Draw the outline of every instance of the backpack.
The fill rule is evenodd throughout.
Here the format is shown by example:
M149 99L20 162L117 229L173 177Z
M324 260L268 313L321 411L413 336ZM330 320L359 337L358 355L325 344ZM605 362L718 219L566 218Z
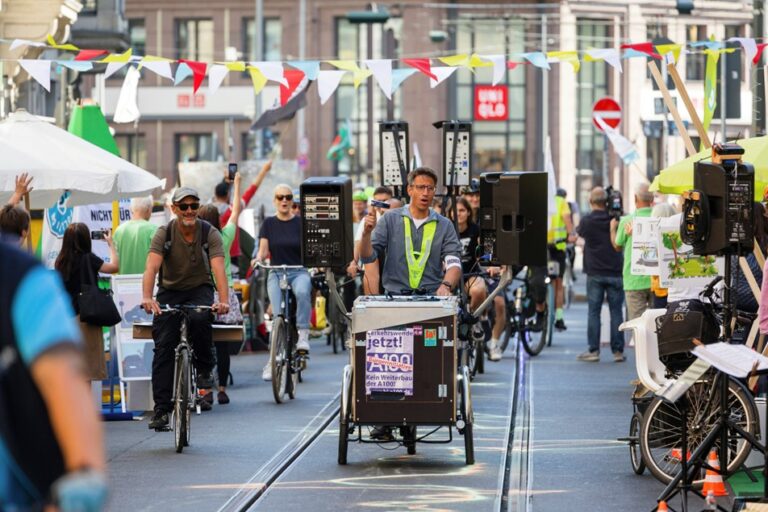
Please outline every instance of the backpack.
M669 303L666 314L662 315L656 319L659 358L667 369L674 371L682 371L688 368L696 358L690 351L694 348L693 338L699 339L704 344L714 343L718 341L720 329L718 321L709 308L696 298Z
M206 221L199 219L198 220L202 225L202 232L201 239L202 243L203 259L207 272L211 278L211 282L214 282L210 264L209 247L208 238L212 225ZM173 235L176 219L172 219L166 226L165 235L165 241L163 245L163 264L171 249L173 241ZM158 286L162 286L162 269L163 265L160 266L158 281Z

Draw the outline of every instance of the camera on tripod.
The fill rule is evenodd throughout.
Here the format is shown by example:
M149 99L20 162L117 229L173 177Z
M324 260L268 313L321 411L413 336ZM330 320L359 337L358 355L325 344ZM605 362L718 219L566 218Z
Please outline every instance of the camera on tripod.
M612 186L608 186L605 190L606 194L606 209L610 217L613 218L618 219L624 215L623 204L623 198L621 193L619 190L615 190Z

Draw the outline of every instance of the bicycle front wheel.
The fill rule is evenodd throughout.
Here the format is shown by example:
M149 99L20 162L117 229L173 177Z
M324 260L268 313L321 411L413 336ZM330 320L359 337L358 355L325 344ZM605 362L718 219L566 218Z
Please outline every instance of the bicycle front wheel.
M270 339L270 362L272 373L272 388L275 401L279 404L284 402L286 391L286 387L289 369L287 363L287 338L286 325L283 317L279 316L274 319Z
M542 324L541 331L534 331L527 325L527 321L521 314L518 320L518 333L520 341L526 353L531 356L535 356L539 354L547 344L551 336L551 326L547 320L548 316L548 305L545 305L544 316L545 320Z
M680 472L682 459L681 440L681 412L676 404L670 404L657 397L652 400L644 414L640 439L642 457L651 473L664 484L668 484ZM720 383L710 376L695 383L686 393L684 399L688 400L689 406L687 419L688 447L688 458L718 423L720 416ZM754 435L757 429L757 413L754 401L748 391L739 383L729 379L728 392L729 419L745 431ZM724 476L731 474L739 468L749 454L751 446L747 441L739 436L733 428L728 431L728 465ZM704 483L705 473L702 469L694 478L693 486L700 487ZM719 450L719 438L712 449Z
M189 352L186 350L181 350L176 357L176 381L174 384L174 408L173 412L174 420L174 440L176 452L181 453L184 447L189 444L189 431L191 415L190 398L190 367Z

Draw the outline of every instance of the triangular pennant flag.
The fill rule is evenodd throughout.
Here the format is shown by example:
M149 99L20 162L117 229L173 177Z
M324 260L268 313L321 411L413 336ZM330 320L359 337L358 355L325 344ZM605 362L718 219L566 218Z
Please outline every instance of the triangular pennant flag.
M576 51L553 51L551 52L547 52L547 56L555 58L562 62L570 64L573 68L574 72L578 72L580 69L580 64L581 64Z
M258 95L263 89L267 83L267 79L259 69L248 65L247 69L250 75L254 89L254 93Z
M76 56L74 60L79 61L87 61L95 59L109 54L108 50L90 49L80 50L80 51Z
M527 53L522 53L521 55L524 59L528 61L533 65L540 68L549 70L550 68L547 57L544 53L540 52L531 52Z
M356 89L363 81L373 74L370 70L364 70L359 67L355 61L345 60L341 61L336 60L327 62L341 70L353 72L353 82Z
M383 92L387 99L391 99L392 87L392 61L388 59L382 59L378 60L365 60L364 63L369 70L371 70L376 81Z
M321 102L321 104L325 104L327 101L333 94L336 90L342 78L346 71L342 70L320 70L318 74L317 85L318 83L318 91Z
M160 60L150 59L150 57L144 57L141 61L139 68L145 67L160 76L171 80L175 79L171 68L171 61L167 60Z
M48 34L46 39L49 46L59 50L76 51L81 50L76 46L72 44L57 44L52 35Z
M469 55L463 54L458 54L460 55L447 56L438 58L442 63L448 66L468 66L470 61Z
M430 84L431 88L434 88L441 83L451 76L458 67L433 67L432 71L438 79L436 80L430 79Z
M306 74L300 70L286 70L284 73L288 86L280 86L280 106L284 106L294 94L299 86L304 80L304 87L309 82L305 81Z
M140 112L138 106L138 85L141 73L133 66L130 66L126 74L118 99L113 119L114 123L127 123L134 122L140 118Z
M392 93L396 92L407 78L408 78L417 72L417 70L412 68L399 68L393 70L392 75Z
M768 46L768 43L761 43L757 44L757 51L753 59L753 65L757 65L759 61L766 46Z
M284 70L282 62L265 62L250 62L248 66L256 67L267 80L280 83L285 86L289 85L284 75Z
M732 41L739 42L744 50L745 54L745 59L748 61L752 61L757 53L757 45L754 38L738 37L732 37L727 40Z
M244 72L246 71L246 66L245 62L239 61L235 61L231 62L225 62L224 64L227 68L229 71Z
M18 62L25 71L47 91L50 92L50 76L51 72L50 61L46 60L32 60L20 59Z
M229 71L226 65L215 64L211 66L208 72L208 88L210 94L214 94L218 89Z
M21 39L14 39L10 46L9 51L13 51L19 48L24 46L41 47L45 47L46 45L45 43L27 40Z
M476 54L473 54L470 59L468 66L471 68L482 67L489 67L493 65L492 63L484 59L480 56Z
M436 76L431 70L431 64L429 58L419 58L417 59L401 59L404 63L418 70L426 75L432 79L437 80Z
M93 63L85 61L65 60L56 60L55 62L59 65L75 71L82 72L90 71L93 67Z
M107 79L127 64L127 62L111 62L107 64L106 69L104 73L104 78Z
M661 59L661 56L656 52L652 43L650 42L643 42L645 43L626 44L622 44L620 48L626 50L631 49L642 53L653 58Z
M717 50L724 47L722 42L710 40L703 41L697 41L688 43L691 47L695 48L699 48L703 47L712 50Z
M286 63L290 66L303 71L309 80L316 80L320 69L320 61L290 61Z
M132 48L129 48L127 51L121 54L112 54L99 61L103 63L130 62L132 55Z
M187 63L180 61L176 69L174 80L174 86L176 86L187 78L193 75L193 71L192 70Z
M603 49L590 49L586 51L585 61L594 61L603 60L620 72L624 72L621 63L620 54L618 50L613 48L607 48Z
M181 59L179 59L179 62L187 64L191 69L193 73L193 94L197 92L205 77L207 69L207 63L196 61Z
M626 49L625 48L622 58L625 59L637 57L648 58L648 56L646 53L630 48Z
M506 65L508 70L514 70L518 65L523 64L522 62L508 61L507 60Z
M484 61L492 63L493 67L493 75L492 84L497 85L500 81L504 79L505 74L507 67L506 59L505 55L482 55L478 57L484 60Z
M683 45L679 44L672 43L668 44L656 45L656 49L659 54L663 56L668 55L666 54L671 53L676 64L679 59L680 54Z

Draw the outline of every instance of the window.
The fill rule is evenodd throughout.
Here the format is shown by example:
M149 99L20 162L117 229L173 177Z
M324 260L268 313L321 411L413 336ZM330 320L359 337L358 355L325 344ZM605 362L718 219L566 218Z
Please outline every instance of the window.
M147 161L145 142L145 138L144 134L116 134L115 138L121 157L142 168L146 169Z
M282 59L282 23L280 18L264 18L263 22L262 39L262 44L264 59L266 61L277 61ZM244 59L251 62L257 60L254 50L254 18L243 18L243 42L242 55L248 57Z
M146 35L145 20L141 18L128 19L128 29L130 41L130 45L133 50L134 55L146 55Z
M691 53L686 54L686 80L704 80L705 72L706 55L703 52L703 48L693 48ZM702 25L691 25L687 27L687 40L691 42L696 41L703 41L707 39L707 27Z
M176 21L176 55L177 59L185 59L198 61L213 62L213 21L209 19L182 19Z
M175 135L175 146L176 162L217 161L223 156L218 146L218 141L215 133L195 134L187 134L181 133Z
M98 0L81 0L81 3L83 6L79 14L82 15L97 15Z

